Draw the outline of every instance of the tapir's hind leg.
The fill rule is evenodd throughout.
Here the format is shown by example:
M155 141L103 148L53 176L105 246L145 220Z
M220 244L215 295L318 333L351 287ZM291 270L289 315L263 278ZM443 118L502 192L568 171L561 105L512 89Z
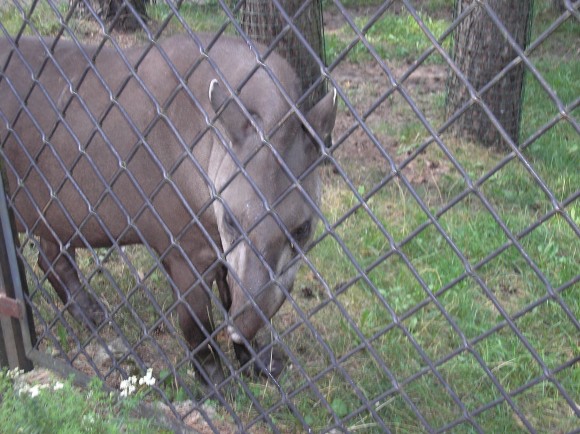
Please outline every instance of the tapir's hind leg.
M62 301L76 320L90 328L86 321L91 321L93 326L99 325L104 320L105 314L98 304L82 287L74 264L75 258L75 252L73 248L67 250L68 255L60 254L60 247L55 243L45 239L40 239L40 250L38 258L38 263L40 267L47 276L49 281Z

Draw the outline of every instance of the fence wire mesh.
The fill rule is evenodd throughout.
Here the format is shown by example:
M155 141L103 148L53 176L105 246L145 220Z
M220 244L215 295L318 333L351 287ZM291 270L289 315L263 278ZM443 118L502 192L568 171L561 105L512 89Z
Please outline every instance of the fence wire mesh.
M1 3L0 29L3 35L0 79L1 155L10 186L8 196L20 234L18 253L26 270L37 339L33 351L50 356L115 388L127 377L151 368L158 381L144 395L190 427L205 432L578 432L580 416L580 148L578 58L580 35L578 1L535 1L521 19L529 21L529 41L519 42L502 18L519 12L509 1L322 1L326 58L310 42L299 16L318 1L298 3L274 0L267 3L281 21L272 40L253 41L242 10L265 2L156 2L148 5L146 18L127 2L141 29L131 35L114 30L116 17L104 22L94 1L16 0ZM473 17L486 17L485 37L494 34L511 57L480 83L473 83L456 45ZM524 72L522 89L501 97L521 100L518 138L503 122L486 92L518 69ZM273 54L285 36L307 54L317 77L296 94L289 84L285 65ZM339 105L331 145L327 148L318 117L307 110L309 94L323 83L337 91ZM469 113L478 113L502 144L490 147L456 130ZM264 323L252 347L228 328L250 324ZM254 287L237 255L242 248L253 261L251 271L267 277ZM245 297L256 317L236 324L235 304ZM206 144L226 162L217 170L196 152ZM468 96L450 110L447 85L451 80ZM235 141L257 131L260 145L246 150ZM496 52L461 51L473 61L496 58ZM259 209L249 222L236 207L247 202ZM297 156L292 150L309 135L314 143ZM271 319L272 307L277 291L285 302ZM264 377L254 373L254 360L269 366ZM287 278L301 261L293 292ZM242 122L228 116L237 103ZM38 47L27 53L24 34ZM217 375L215 360L221 360L225 375ZM322 180L320 196L313 176L318 172ZM306 127L287 130L297 118ZM310 216L307 222L292 220L301 213ZM228 97L213 106L222 89ZM147 111L149 118L139 118L137 108ZM59 286L67 302L56 296ZM233 166L225 180L219 176Z

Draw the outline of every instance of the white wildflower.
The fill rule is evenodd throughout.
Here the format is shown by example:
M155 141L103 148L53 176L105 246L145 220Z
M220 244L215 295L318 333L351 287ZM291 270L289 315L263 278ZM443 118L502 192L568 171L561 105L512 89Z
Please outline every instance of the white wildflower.
M23 369L15 368L14 369L7 371L7 377L10 379L15 379L21 375L24 374L24 370Z
M120 392L121 397L126 397L130 395L136 391L137 376L131 376L126 380L122 380L120 384L121 394Z
M95 423L96 421L94 414L87 414L83 416L82 421L83 424L88 424L90 425Z
M149 368L145 376L139 379L139 385L143 385L152 386L154 385L156 381L152 374L153 371L152 368Z
M33 398L39 395L40 393L40 389L39 385L34 385L27 391L29 392L31 397Z
M62 382L56 382L53 387L53 390L56 391L62 389L63 389L64 385Z

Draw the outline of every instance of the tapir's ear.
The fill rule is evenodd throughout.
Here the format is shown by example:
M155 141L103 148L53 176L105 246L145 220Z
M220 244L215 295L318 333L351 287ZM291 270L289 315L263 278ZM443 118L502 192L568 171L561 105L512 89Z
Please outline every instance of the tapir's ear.
M225 129L233 144L242 142L245 138L251 125L250 121L246 117L235 100L229 99L228 93L221 87L215 78L210 82L209 89L209 99L213 109L216 114L220 112L219 120ZM224 104L228 104L223 109Z
M307 120L323 141L330 135L334 127L337 111L338 100L336 88L326 94L307 114Z

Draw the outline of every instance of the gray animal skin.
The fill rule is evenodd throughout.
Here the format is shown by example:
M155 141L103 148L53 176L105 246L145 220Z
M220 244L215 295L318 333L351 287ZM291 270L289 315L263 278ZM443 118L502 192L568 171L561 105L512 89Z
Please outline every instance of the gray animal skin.
M241 40L223 37L207 52L233 89L240 89L237 95L253 119L249 120L191 37L177 36L164 40L148 52L136 69L129 68L115 48L84 47L85 55L74 42L20 38L17 52L12 41L0 39L0 139L18 230L35 234L40 240L39 265L75 319L98 326L107 317L96 301L83 290L74 262L76 248L144 243L157 253L181 302L178 311L180 326L202 369L206 382L219 385L224 379L222 367L206 337L212 331L211 300L208 291L216 281L222 303L229 312L227 328L241 362L250 359L247 344L286 299L282 287L291 290L299 262L287 265L296 255L296 246L304 246L311 238L318 217L305 195L320 200L320 179L311 166L321 153L309 130L323 139L331 133L336 115L336 93L329 93L305 115L311 129L304 126L261 66L245 83L257 63L255 53ZM272 53L266 62L293 101L299 98L299 81L285 60ZM145 49L134 48L124 51L130 65L135 65ZM287 171L296 178L309 171L297 184ZM202 35L203 46L211 40ZM171 61L178 75L167 64ZM220 120L212 124L217 112ZM198 62L192 74L187 73Z

